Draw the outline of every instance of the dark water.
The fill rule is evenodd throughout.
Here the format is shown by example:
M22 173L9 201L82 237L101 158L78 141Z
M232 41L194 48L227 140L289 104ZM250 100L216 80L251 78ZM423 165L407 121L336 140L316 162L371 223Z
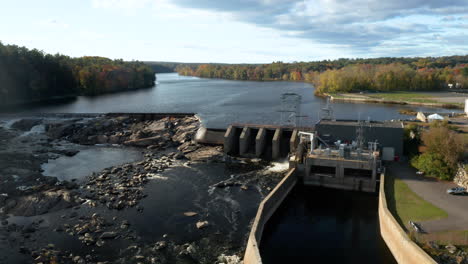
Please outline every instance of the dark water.
M261 243L261 255L265 264L280 263L310 263L327 263L396 263L380 235L378 219L378 198L376 194L354 192L315 187L306 187L298 184L292 191L266 225Z
M238 186L222 188L210 187L214 184L230 178L232 172L226 169L223 163L203 164L193 164L189 167L181 166L174 167L158 174L145 185L144 193L149 195L140 201L139 205L144 208L143 212L139 212L134 208L129 208L121 211L109 210L103 205L93 208L83 206L78 210L61 211L32 217L11 217L7 219L12 223L23 225L29 224L35 220L43 219L42 228L55 229L63 224L60 216L75 211L82 215L89 216L96 212L103 216L110 221L115 215L119 219L127 219L136 236L140 238L138 242L119 239L107 241L103 247L93 247L85 246L79 241L77 236L70 236L64 232L49 232L46 236L40 232L31 233L32 238L40 245L55 244L57 248L63 251L70 251L78 255L94 254L100 260L112 260L117 257L118 253L132 244L145 245L153 245L156 241L165 240L181 244L197 241L203 238L207 238L211 247L202 249L209 253L217 247L233 250L240 250L244 244L249 230L249 224L256 213L258 205L264 197L255 184L248 184L248 190L243 190ZM12 252L11 259L7 258L7 263L30 263L28 256ZM203 229L197 229L195 225L198 220L209 221L209 226ZM0 252L10 251L7 241L0 240ZM197 212L197 216L189 217L182 214L189 211ZM118 227L121 220L114 222ZM166 234L167 238L162 237Z
M68 113L96 113L119 112L191 112L198 113L209 128L225 128L232 122L277 124L282 122L282 115L279 111L283 109L280 98L283 93L296 93L302 96L300 111L302 125L312 124L318 120L320 110L325 104L325 99L313 96L314 88L310 84L298 82L268 82L234 81L180 76L174 72L165 74L157 74L157 83L155 87L148 89L91 97L80 96L77 100L67 103L42 106L29 109L24 112L41 113L45 112ZM370 118L374 120L405 119L410 117L398 114L398 109L405 108L419 110L427 112L449 112L453 110L408 106L335 102L333 105L336 118L345 119L365 119ZM283 121L286 122L287 118L283 116Z

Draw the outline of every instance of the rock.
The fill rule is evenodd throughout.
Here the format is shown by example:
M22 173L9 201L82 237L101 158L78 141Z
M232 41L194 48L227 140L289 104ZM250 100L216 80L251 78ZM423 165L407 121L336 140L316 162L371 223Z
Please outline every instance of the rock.
M454 254L457 250L457 249L454 245L450 244L448 244L445 248L450 252L448 253Z
M102 247L105 243L103 240L99 239L96 243L96 244L98 247Z
M154 247L154 249L159 250L163 249L163 248L167 247L167 243L164 241L160 241L156 242L156 243Z
M162 140L160 136L154 136L156 137L151 137L139 139L130 140L126 141L123 143L124 145L142 147L146 147L152 145L154 145Z
M106 144L108 141L108 137L105 135L98 135L96 139L98 144Z
M434 241L430 241L426 244L428 244L428 246L432 248L437 250L439 249L439 245Z
M118 234L115 232L105 232L99 237L102 239L115 239L113 238L117 237Z
M41 124L42 120L40 119L21 119L21 120L14 122L11 126L11 128L18 130L25 131L30 131L32 127Z
M183 155L185 154L178 152L180 153L177 153L172 157L177 160L185 159L187 158Z
M193 217L191 216L195 216L199 213L193 212L185 212L184 215L186 216Z
M201 229L206 227L210 224L209 223L208 221L199 221L196 223L196 227L199 229Z
M24 233L32 233L36 231L36 229L33 224L31 224L29 225L24 227L22 231Z
M76 211L72 212L69 216L69 218L73 218L78 216L78 213Z
M74 156L81 151L77 150L74 150L70 149L68 150L51 150L52 153L54 153L70 157Z
M218 262L216 263L221 264L240 264L241 262L241 260L239 256L235 255L230 256L223 254L222 254L217 258Z

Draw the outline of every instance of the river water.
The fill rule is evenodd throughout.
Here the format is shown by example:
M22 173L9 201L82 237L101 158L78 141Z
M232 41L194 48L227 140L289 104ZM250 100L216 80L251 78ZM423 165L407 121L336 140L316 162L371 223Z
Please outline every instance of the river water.
M318 119L320 111L325 105L325 99L313 96L314 88L311 84L299 82L269 82L235 81L181 76L176 73L157 74L157 82L155 87L133 91L91 97L81 96L75 100L67 103L42 106L23 110L27 113L97 113L120 112L157 112L172 113L183 112L198 113L207 127L214 128L225 128L233 122L275 124L288 122L288 115L279 111L290 111L295 105L282 103L281 97L282 93L295 93L301 96L299 111L301 118L296 122L300 125L314 124ZM368 119L377 120L406 119L411 117L398 114L398 109L404 108L429 112L450 112L454 110L411 106L334 102L333 106L335 117L339 119Z
M304 263L304 259L309 259L316 263L371 263L392 264L397 263L380 235L378 216L378 198L376 194L363 193L297 185L288 196L266 225L260 249L264 263Z
M23 109L22 113L96 113L119 112L191 112L199 114L207 128L225 128L232 122L277 124L286 121L281 112L282 108L281 94L295 93L301 96L300 109L301 118L300 125L314 124L319 118L319 112L325 105L325 99L313 96L314 88L310 84L297 82L266 82L232 81L180 76L175 73L157 75L157 86L148 89L91 97L82 96L71 102ZM292 192L266 227L261 250L265 263L302 263L304 258L313 258L316 263L395 263L379 232L376 196L353 192L347 192L318 188L307 188L298 186ZM161 180L152 181L147 190L152 194L142 201L145 210L142 215L131 210L116 213L124 215L137 227L137 233L148 239L159 239L167 233L177 241L196 240L201 234L189 231L194 225L181 213L194 210L206 217L211 217L210 222L219 222L223 228L216 233L220 237L210 239L227 239L237 246L244 243L251 219L255 214L257 202L264 197L256 191L217 190L213 193L207 186L228 177L222 165L205 164L188 168L181 167L172 169L162 174ZM423 107L335 102L333 106L336 119L368 119L377 120L406 119L411 117L398 114L398 109L404 108L428 112L448 112L452 110ZM50 174L58 175L62 173L52 160L49 170ZM55 234L48 240L63 245L61 234ZM214 215L208 216L210 211L233 212L237 214ZM222 206L227 210L209 210L214 206ZM55 162L66 165L67 158Z

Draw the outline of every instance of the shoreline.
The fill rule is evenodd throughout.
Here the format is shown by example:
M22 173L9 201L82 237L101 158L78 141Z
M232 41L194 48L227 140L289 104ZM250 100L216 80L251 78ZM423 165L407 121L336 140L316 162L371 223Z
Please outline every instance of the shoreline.
M452 104L448 103L423 103L419 102L403 101L394 100L380 99L355 98L347 97L337 97L329 94L331 101L353 102L368 103L382 104L411 105L418 106L431 107L435 107L449 109L455 109L459 110L463 109L463 106L461 105Z

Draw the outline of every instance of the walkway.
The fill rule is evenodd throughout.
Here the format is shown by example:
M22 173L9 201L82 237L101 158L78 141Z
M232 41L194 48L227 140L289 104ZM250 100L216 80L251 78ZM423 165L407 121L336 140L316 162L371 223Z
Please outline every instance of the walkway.
M425 200L447 212L448 217L440 220L433 220L421 222L422 229L429 233L433 232L453 230L468 230L468 196L458 196L447 194L445 190L458 186L452 182L437 181L435 179L423 176L417 175L415 169L404 163L393 163L388 168L389 172L399 178L405 181L412 190Z

